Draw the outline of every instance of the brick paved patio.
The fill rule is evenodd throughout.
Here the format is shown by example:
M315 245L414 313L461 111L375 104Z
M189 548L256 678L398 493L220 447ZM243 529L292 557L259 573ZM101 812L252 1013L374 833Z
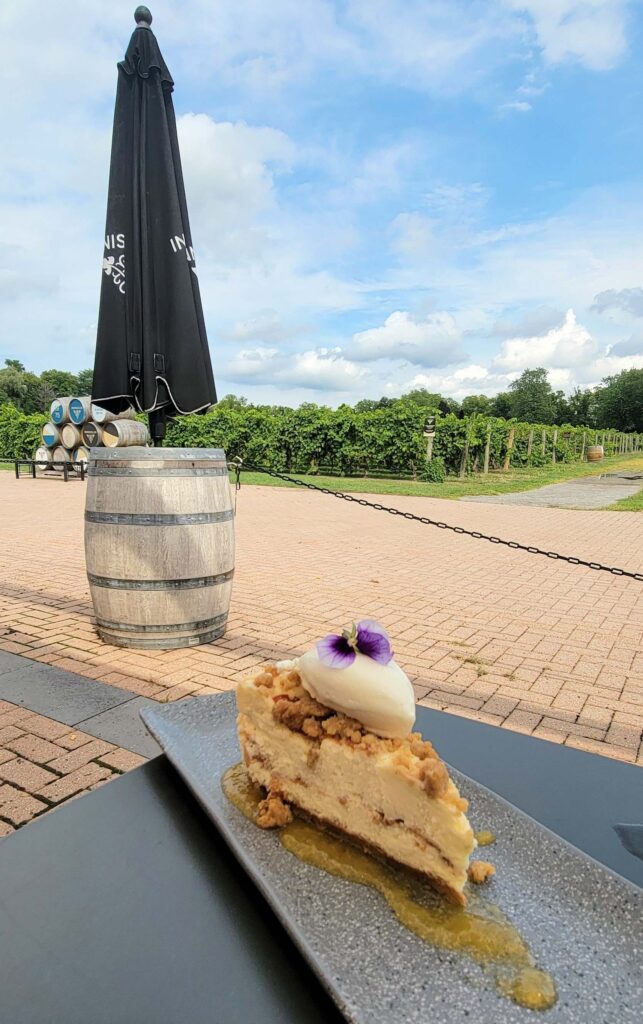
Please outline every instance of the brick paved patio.
M627 761L643 763L643 585L447 533L318 495L285 489L244 487L239 496L237 527L238 551L233 603L226 638L216 644L170 652L135 652L104 645L94 632L83 554L84 485L15 478L0 472L2 539L0 554L0 647L162 701L230 689L243 672L262 661L304 651L319 636L342 627L356 617L374 616L390 630L398 660L411 676L420 703ZM588 512L391 496L389 504L539 546L638 570L643 569L643 517L636 513ZM90 763L110 767L98 754ZM49 771L51 762L32 761ZM33 791L42 794L53 779Z
M93 790L128 770L144 762L145 758L48 718L6 701L0 699L0 838L8 834L61 803L89 790Z

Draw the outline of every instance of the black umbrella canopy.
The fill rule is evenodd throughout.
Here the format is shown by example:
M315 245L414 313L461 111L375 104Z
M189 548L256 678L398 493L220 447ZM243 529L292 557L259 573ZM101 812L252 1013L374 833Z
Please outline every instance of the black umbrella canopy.
M204 411L217 401L192 245L172 98L174 84L151 28L152 16L146 7L138 7L135 13L136 27L123 60L118 65L118 80L113 131L102 282L92 394L93 402L116 413L132 405L150 414L152 434L157 442L163 437L165 415Z

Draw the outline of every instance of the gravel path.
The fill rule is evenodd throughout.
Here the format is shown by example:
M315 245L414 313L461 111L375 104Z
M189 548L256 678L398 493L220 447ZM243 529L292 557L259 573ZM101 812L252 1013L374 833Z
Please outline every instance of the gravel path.
M471 496L460 500L469 501L560 508L570 508L588 510L605 508L620 500L633 496L643 487L643 478L635 479L613 476L593 476L545 486L530 491L491 496Z

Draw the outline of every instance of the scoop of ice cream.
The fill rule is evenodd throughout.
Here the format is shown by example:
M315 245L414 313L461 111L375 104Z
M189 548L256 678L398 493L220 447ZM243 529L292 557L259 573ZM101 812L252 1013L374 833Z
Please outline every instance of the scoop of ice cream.
M411 731L415 721L415 704L414 693L410 680L393 659L384 665L357 651L350 666L339 668L331 667L320 660L317 650L313 649L299 658L297 667L304 687L310 695L325 705L359 721L365 728L385 738L404 737Z

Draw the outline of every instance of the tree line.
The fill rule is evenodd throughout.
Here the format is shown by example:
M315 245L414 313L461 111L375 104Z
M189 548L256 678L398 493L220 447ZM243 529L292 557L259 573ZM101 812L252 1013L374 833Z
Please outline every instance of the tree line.
M460 403L452 398L420 388L407 393L404 398L431 409L438 409L444 414L452 413L461 418L476 414L550 425L562 425L583 426L597 429L610 428L626 432L643 432L643 369L630 369L604 379L599 387L583 389L577 388L568 397L561 390L553 391L545 368L526 369L509 387L508 391L489 397L483 394L466 396ZM385 397L378 400L365 400L358 402L355 408L364 411L386 406L398 400Z
M76 374L66 371L52 369L43 371L40 375L30 372L18 359L6 359L4 367L0 369L0 405L10 403L18 410L28 415L38 413L48 412L51 402L58 397L74 395L86 395L91 393L93 373L91 369L83 370Z
M393 407L400 403L407 403L445 415L452 414L461 420L473 415L549 425L566 425L631 432L643 432L643 369L630 369L605 379L597 388L577 389L569 396L552 388L545 368L526 369L510 386L508 391L489 397L483 394L466 396L460 403L451 397L422 388L414 389L400 398L362 399L353 408L358 414ZM17 359L7 359L0 371L0 405L10 402L18 410L27 414L47 412L53 399L58 396L91 393L92 369L86 369L76 373L52 369L37 375L29 371ZM229 395L227 399L252 407L245 399Z

